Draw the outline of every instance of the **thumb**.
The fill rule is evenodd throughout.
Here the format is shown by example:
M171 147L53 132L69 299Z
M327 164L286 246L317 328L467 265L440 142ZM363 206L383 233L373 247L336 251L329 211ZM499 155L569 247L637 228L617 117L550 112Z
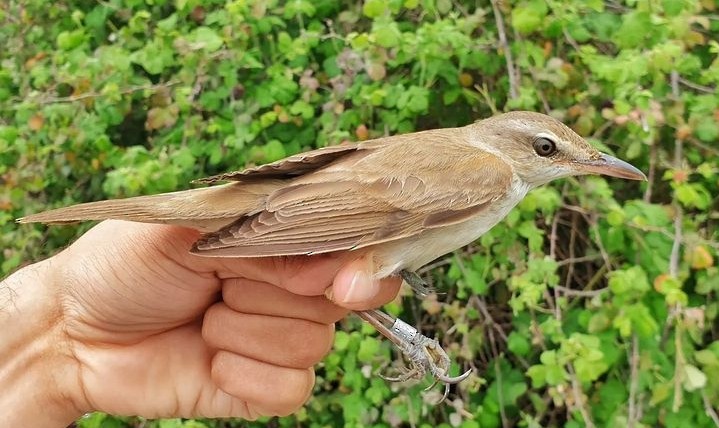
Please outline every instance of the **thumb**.
M325 295L336 304L350 310L365 310L378 307L389 302L397 295L402 280L396 276L380 279L375 276L374 271L373 253L366 253L361 257L344 264L337 273L334 278L332 285L326 290Z

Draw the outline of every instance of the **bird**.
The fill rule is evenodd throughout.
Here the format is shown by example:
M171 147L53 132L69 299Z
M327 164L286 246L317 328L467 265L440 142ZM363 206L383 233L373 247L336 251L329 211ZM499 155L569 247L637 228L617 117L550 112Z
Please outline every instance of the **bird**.
M323 253L364 249L371 250L377 279L398 274L420 294L429 289L415 272L422 266L472 242L501 221L532 189L563 177L596 174L632 180L647 180L637 167L597 150L569 127L549 115L526 111L513 111L490 117L462 127L429 130L322 148L290 156L272 163L196 180L209 186L168 193L84 203L21 217L19 223L67 224L80 221L112 219L180 225L203 232L190 251L202 257L236 257L307 256ZM470 372L449 378L449 358L435 339L430 339L407 324L378 310L357 312L399 347L411 364L408 370L390 380L405 380L431 373L435 380L445 383L445 398L451 385L465 379Z

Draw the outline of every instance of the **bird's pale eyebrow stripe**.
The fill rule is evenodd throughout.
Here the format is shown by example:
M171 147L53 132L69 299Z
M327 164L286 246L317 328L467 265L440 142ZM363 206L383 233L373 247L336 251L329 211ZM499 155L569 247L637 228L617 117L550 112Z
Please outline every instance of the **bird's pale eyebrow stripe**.
M542 132L536 134L535 138L546 138L551 140L552 141L557 142L557 140L559 140L558 136L552 133Z

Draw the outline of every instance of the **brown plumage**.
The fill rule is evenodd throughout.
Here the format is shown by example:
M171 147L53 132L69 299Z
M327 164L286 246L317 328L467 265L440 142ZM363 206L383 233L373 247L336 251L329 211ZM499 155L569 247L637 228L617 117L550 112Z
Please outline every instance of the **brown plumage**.
M487 119L462 128L441 129L376 139L352 145L328 147L296 155L270 164L198 180L203 183L230 182L226 184L164 194L87 203L23 217L18 222L64 223L88 220L116 219L182 225L206 232L191 250L199 255L245 257L308 254L354 249L375 246L382 276L407 268L414 269L475 239L499 221L532 188L558 177L584 173L583 164L588 171L617 175L597 164L602 155L567 127L550 117L531 112L514 112ZM533 146L539 137L552 139L558 150L551 158L538 156ZM640 178L635 170L628 173L633 178Z

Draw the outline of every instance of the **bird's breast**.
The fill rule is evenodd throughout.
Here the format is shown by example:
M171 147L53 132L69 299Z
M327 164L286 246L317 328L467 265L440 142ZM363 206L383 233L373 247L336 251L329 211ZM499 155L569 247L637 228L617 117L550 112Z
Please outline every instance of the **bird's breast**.
M374 248L374 257L377 268L376 277L383 278L392 275L404 269L414 271L443 255L467 245L477 239L503 219L524 197L529 190L529 186L518 179L513 182L510 192L504 197L493 201L487 208L468 220L453 225L429 229L417 235L381 244Z

